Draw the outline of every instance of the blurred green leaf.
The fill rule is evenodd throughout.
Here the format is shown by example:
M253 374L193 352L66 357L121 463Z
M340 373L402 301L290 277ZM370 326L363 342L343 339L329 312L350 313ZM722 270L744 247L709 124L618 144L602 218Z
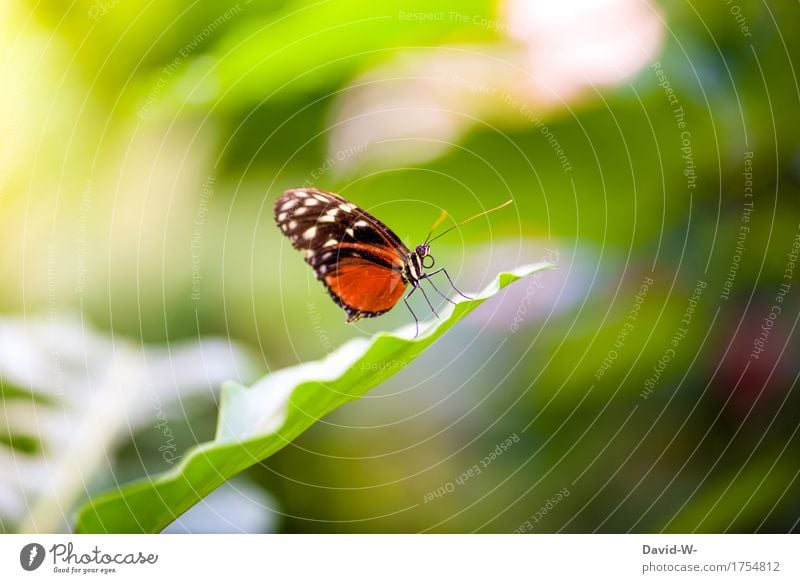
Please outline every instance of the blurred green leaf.
M263 378L249 389L235 383L227 383L223 388L222 402L215 440L191 449L176 470L132 484L89 501L80 511L76 527L77 532L158 532L180 515L228 479L281 449L318 420L346 402L360 398L369 390L401 370L461 319L485 301L516 280L553 266L544 263L523 266L498 275L495 281L473 299L460 301L439 318L422 329L418 337L412 338L413 326L391 333L379 333L370 340L359 338L350 341L320 361L305 363L277 371Z
M707 474L708 482L684 503L671 520L666 523L665 532L682 533L758 532L764 522L775 509L776 501L785 497L797 499L790 491L798 474L787 465L778 463L783 456L784 451L772 450L755 457L751 461L740 466Z
M12 435L10 432L6 434L0 433L0 444L7 446L18 453L29 454L35 454L40 452L42 448L40 440L36 436L28 435Z
M343 80L356 73L368 64L395 56L398 48L433 45L456 40L480 41L493 39L497 34L474 23L476 18L491 19L495 4L486 0L466 0L438 3L433 11L430 3L419 0L390 0L382 3L343 2L318 2L305 6L291 4L267 18L242 18L211 51L206 81L220 90L220 106L248 106L266 99L291 99L302 93L325 91L340 86ZM195 93L199 84L193 77L188 85L184 79L192 68L187 68L170 83L176 87L185 86Z

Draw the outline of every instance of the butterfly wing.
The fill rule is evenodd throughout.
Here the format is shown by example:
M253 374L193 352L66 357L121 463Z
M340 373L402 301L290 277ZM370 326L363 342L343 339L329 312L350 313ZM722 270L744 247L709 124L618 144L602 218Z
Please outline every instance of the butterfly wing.
M318 279L324 283L334 301L348 313L348 321L380 315L393 307L402 296L406 283L403 273L404 261L410 251L392 231L376 218L338 195L312 188L289 190L275 202L275 221L295 248L304 252L306 262L312 266Z
M348 323L363 317L373 317L384 313L392 308L404 294L406 284L400 272L366 260L357 258L347 258L339 262L336 269L324 277L324 282L332 297L348 313Z

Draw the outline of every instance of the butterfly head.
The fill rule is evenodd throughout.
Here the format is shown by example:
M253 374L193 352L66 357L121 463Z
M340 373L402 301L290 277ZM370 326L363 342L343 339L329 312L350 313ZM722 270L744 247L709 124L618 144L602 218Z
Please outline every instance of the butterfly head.
M428 269L433 267L435 263L434 257L430 254L429 250L430 246L429 243L424 243L417 246L415 250L416 255L420 258L421 263L424 268Z

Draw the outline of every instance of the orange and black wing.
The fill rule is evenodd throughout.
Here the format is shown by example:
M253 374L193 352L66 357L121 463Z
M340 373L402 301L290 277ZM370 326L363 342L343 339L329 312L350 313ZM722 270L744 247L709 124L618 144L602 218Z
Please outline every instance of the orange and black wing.
M391 309L401 298L405 289L404 263L410 251L392 231L376 218L338 195L312 188L287 190L276 202L274 208L276 223L295 248L304 252L306 262L312 266L318 279L324 283L334 301L346 311L349 322L365 317L374 317Z

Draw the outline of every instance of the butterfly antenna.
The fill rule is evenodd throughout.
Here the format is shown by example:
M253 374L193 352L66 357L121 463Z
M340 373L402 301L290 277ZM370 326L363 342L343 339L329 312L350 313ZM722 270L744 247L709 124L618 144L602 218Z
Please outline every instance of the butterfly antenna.
M480 217L505 207L512 204L513 200L509 200L504 203L494 208L484 211L464 220L449 228L432 239L426 239L426 243L429 243L441 237L449 232L466 223ZM440 215L440 219L434 224L434 228L444 219Z
M439 217L437 219L432 225L428 235L425 240L425 244L426 243L430 242L430 238L434 231L448 216L446 211L442 210Z

